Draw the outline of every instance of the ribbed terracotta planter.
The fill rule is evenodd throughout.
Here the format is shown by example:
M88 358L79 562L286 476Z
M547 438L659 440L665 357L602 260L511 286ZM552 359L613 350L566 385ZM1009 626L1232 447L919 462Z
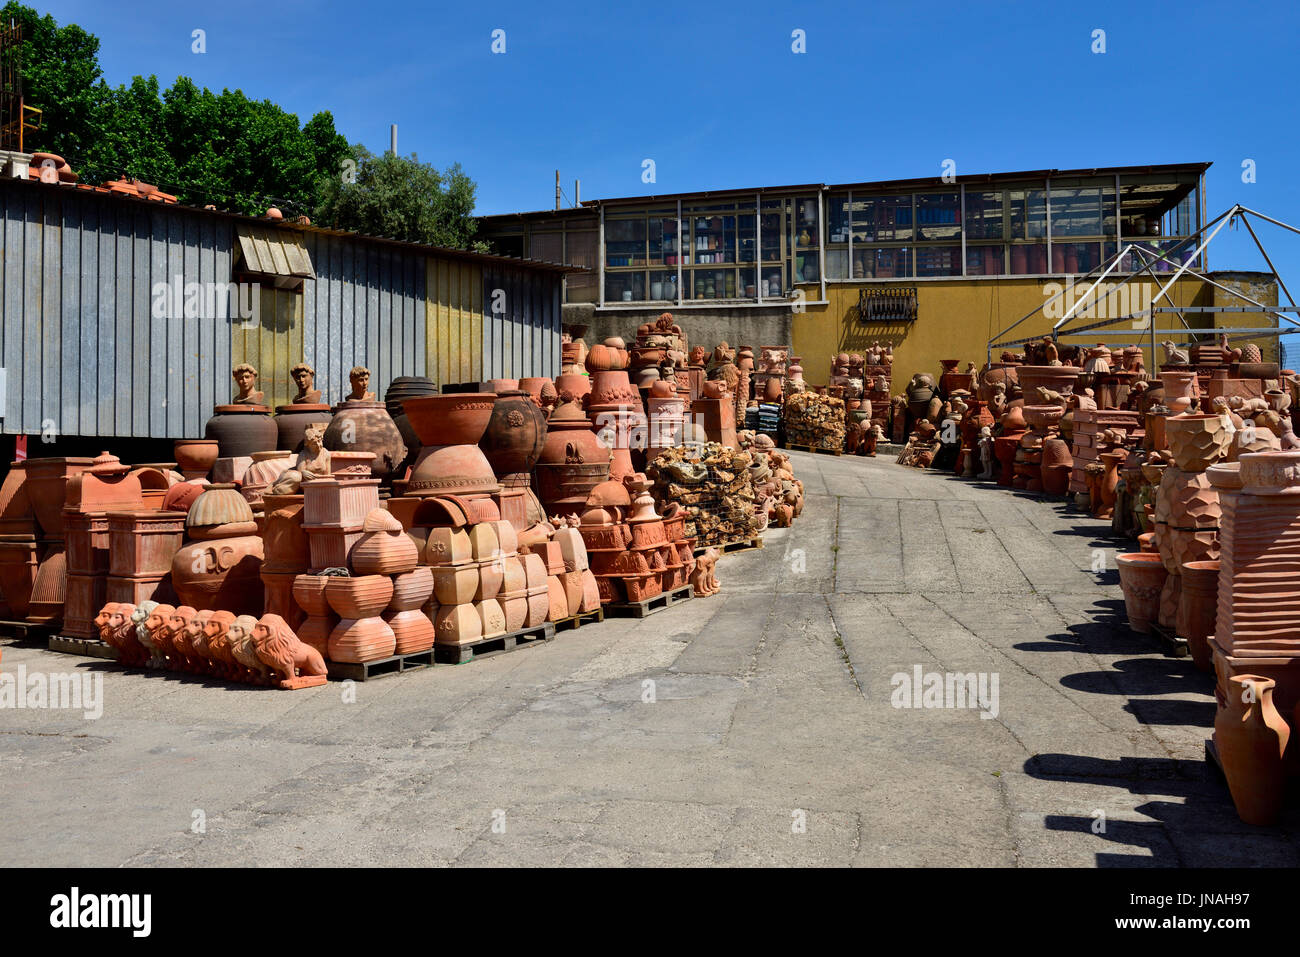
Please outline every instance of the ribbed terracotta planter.
M390 602L393 594L393 583L390 577L383 575L367 575L356 577L331 577L326 587L326 598L334 612L344 619L363 619L379 615Z
M1153 623L1157 620L1161 591L1168 574L1158 554L1144 552L1117 555L1117 560L1130 628L1138 633L1151 634Z
M1217 596L1220 561L1191 561L1182 566L1182 587L1176 624L1176 633L1187 641L1190 654L1197 668L1206 672L1213 672L1212 657L1207 638L1213 633L1217 606Z
M388 623L379 617L367 617L360 619L342 619L331 632L328 643L328 658L333 661L349 663L361 663L391 657L396 650L396 638ZM334 581L345 581L348 579L334 579Z
M353 547L350 556L352 570L359 575L398 575L411 571L418 563L418 551L415 544L405 533L400 521L385 509L374 509L365 519L362 536Z
M328 638L338 620L331 609L326 596L326 587L331 578L307 574L301 574L295 577L292 588L293 598L308 618L298 629L299 640L310 645L324 656L328 657Z
M36 531L35 516L26 485L26 462L14 461L11 465L0 488L0 535L6 536L21 535L34 535Z
M257 453L252 456L253 461L244 474L240 490L244 498L252 505L261 507L265 492L294 464L294 453L285 449Z
M33 539L0 541L0 590L14 620L22 620L26 618L38 566L37 556L38 546Z
M433 646L436 636L434 624L419 608L408 610L385 613L384 618L394 636L394 654L410 654L426 651Z
M50 545L46 554L39 563L31 592L26 620L30 623L57 626L62 623L66 596L67 575L65 550L62 542L55 542Z

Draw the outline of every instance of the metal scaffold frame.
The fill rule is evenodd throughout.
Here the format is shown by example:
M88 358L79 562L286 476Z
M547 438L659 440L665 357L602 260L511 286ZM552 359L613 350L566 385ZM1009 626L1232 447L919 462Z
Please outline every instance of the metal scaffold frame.
M1231 340L1264 336L1279 336L1287 332L1300 332L1300 319L1289 314L1300 313L1296 303L1250 221L1251 216L1300 236L1300 229L1243 206L1236 204L1164 252L1132 241L1084 275L1071 280L1062 290L988 340L986 360L991 361L995 349L1007 349L1041 340L1043 335L1005 339L1018 327L1040 313L1046 316L1046 310L1082 284L1089 284L1051 328L1050 339L1095 339L1094 330L1105 329L1104 337L1132 340L1112 345L1116 348L1137 344L1149 336L1154 361L1159 334L1180 335L1186 340L1172 343L1179 348L1194 345L1221 333L1232 333ZM1225 225L1243 223L1287 301L1287 305L1268 306L1191 268ZM1157 278L1153 269L1199 239L1199 243L1154 294L1148 307L1080 326L1080 314L1096 308L1124 289L1121 301L1132 301L1127 291L1129 284L1145 275ZM1244 301L1242 306L1177 306L1169 296L1169 291L1184 273ZM1279 324L1260 328L1192 329L1185 315L1233 313L1259 312L1275 318ZM1137 256L1144 265L1113 280L1102 296L1092 299L1103 282L1115 273L1130 254ZM1176 315L1181 325L1158 328L1158 316ZM1132 328L1118 330L1109 328L1128 321Z

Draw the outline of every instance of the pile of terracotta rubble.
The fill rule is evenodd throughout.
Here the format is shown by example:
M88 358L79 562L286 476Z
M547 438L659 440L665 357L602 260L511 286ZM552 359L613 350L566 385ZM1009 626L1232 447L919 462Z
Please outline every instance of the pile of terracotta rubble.
M1115 538L1136 540L1138 549L1117 558L1130 628L1158 636L1178 653L1189 653L1196 667L1215 675L1216 711L1212 749L1243 820L1261 825L1275 821L1282 810L1291 729L1300 719L1300 386L1300 376L1263 359L1256 345L1232 349L1226 339L1184 351L1165 344L1165 360L1155 377L1145 371L1141 349L1059 348L1050 338L1030 345L1025 355L1006 354L977 373L946 360L938 382L928 374L915 374L892 408L894 436L909 435L900 463L941 469L1034 494L1068 498L1081 510L1110 523Z

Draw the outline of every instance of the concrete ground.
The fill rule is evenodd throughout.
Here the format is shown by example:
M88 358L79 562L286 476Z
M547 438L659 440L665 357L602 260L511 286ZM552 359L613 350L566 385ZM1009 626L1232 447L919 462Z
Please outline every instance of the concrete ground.
M1100 866L1297 864L1296 813L1277 829L1244 826L1202 756L1213 718L1211 679L1126 629L1113 555L1103 524L1069 513L1063 505L875 460L794 453L792 458L809 494L795 528L768 532L765 549L730 555L718 565L723 591L640 620L612 620L515 653L356 685L352 703L339 685L291 693L178 680L11 644L3 649L4 670L103 670L105 712L96 722L67 711L0 711L0 865L954 865ZM986 708L896 708L894 674L974 673L999 682Z

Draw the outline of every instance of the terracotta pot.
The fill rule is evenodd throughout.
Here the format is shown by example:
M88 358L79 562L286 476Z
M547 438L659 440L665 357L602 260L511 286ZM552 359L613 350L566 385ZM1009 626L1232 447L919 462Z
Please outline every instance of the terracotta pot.
M218 443L216 439L184 439L174 441L173 452L183 476L187 479L205 478L220 454Z
M36 520L40 526L43 538L49 540L62 540L64 533L63 509L66 502L67 488L70 479L93 466L94 460L90 458L55 457L28 459L26 467L27 477L25 483Z
M495 393L460 393L407 398L403 402L403 409L423 446L476 445L481 440L491 418L496 399Z
M482 637L486 639L495 637L507 633L507 619L501 604L496 598L489 598L481 601L476 601L472 607L478 612L482 628Z
M546 417L526 391L506 391L498 395L487 428L479 444L497 477L501 479L515 479L510 484L528 484L528 474L541 455L547 435Z
M1127 453L1123 451L1103 453L1101 459L1105 466L1105 470L1100 480L1099 487L1100 509L1094 514L1099 518L1112 518L1117 498L1116 490L1119 477L1118 469L1127 457Z
M1186 640L1194 663L1199 670L1213 672L1212 658L1208 640L1214 629L1217 606L1217 598L1220 561L1215 560L1184 563L1182 567L1182 586L1176 623L1176 634Z
M302 450L307 428L312 425L328 427L334 416L328 403L299 403L276 407L274 421L277 431L276 447L296 454Z
M1203 415L1182 414L1168 417L1165 422L1166 433L1170 449L1179 468L1189 472L1203 471L1222 458L1228 449L1230 436L1221 417L1215 414Z
M325 433L323 446L330 451L370 452L374 454L371 466L372 477L383 479L391 477L406 457L407 449L396 426L382 401L344 401L338 406Z
M263 586L260 576L263 557L263 540L255 534L196 541L177 550L171 564L172 585L182 604L199 609L226 610L236 614L248 614L259 616L263 613Z
M260 506L266 491L272 485L294 464L294 452L282 450L255 453L252 457L253 462L244 473L240 488L240 492L251 505Z
M33 535L37 532L35 517L26 485L26 462L14 461L10 466L0 490L0 535L6 536L21 535Z
M186 532L192 538L202 540L256 534L257 528L254 516L250 506L233 484L208 484L186 513Z
M478 609L472 604L463 603L459 604L442 604L435 615L434 622L437 644L448 644L455 645L473 642L483 637L483 625Z
M331 632L328 642L328 658L333 661L349 663L361 663L391 657L396 650L396 638L388 623L379 617L365 617L360 619L341 619ZM336 578L331 581L348 581Z
M498 490L499 484L485 455L477 445L466 444L425 447L420 453L412 469L405 493L409 496L423 497L456 494L490 493ZM433 398L440 399L449 397L438 396Z
M270 409L266 406L231 404L215 406L213 417L205 424L205 438L217 440L218 446L218 457L246 457L258 452L275 450L278 445L278 433L275 423L269 415ZM181 450L178 446L175 451L178 463L182 461Z
M66 553L62 542L53 542L38 565L30 596L26 620L34 624L57 626L63 621L67 582Z
M1144 552L1117 555L1117 560L1130 628L1139 633L1148 634L1152 632L1152 625L1157 620L1161 591L1168 574L1159 554Z
M1228 690L1214 720L1214 740L1221 766L1239 817L1246 823L1263 826L1275 823L1282 809L1286 776L1283 758L1289 737L1289 727L1277 712L1273 702L1274 680L1253 675L1236 675L1228 678Z
M356 577L331 577L326 586L326 598L334 612L344 619L364 619L379 616L392 599L393 589L392 579L385 575L364 575Z
M1056 496L1065 495L1068 491L1071 471L1073 467L1073 460L1068 443L1058 438L1050 438L1043 443L1041 466L1043 489L1046 494Z
M206 480L201 485L199 481L184 481L171 486L164 495L161 507L162 511L171 511L187 513L189 509L207 487Z
M1164 404L1170 408L1175 414L1183 412L1189 408L1198 395L1197 378L1195 371L1161 371L1159 375L1164 388Z
M310 550L308 534L303 527L304 513L304 497L300 494L290 495L268 495L262 500L266 510L262 534L264 545L263 573L299 575L306 572L310 564Z
M1026 404L1032 405L1039 401L1035 391L1040 387L1066 395L1073 394L1074 388L1082 369L1069 366L1040 366L1022 365L1017 368L1017 376Z
M333 579L323 576L300 574L293 581L292 594L299 607L308 615L307 620L297 630L299 640L310 645L324 656L328 657L328 639L337 619L329 605L326 595L327 583Z
M419 609L426 603L433 592L434 586L433 570L427 566L419 566L408 572L393 576L394 591L388 607L389 611L403 611Z
M400 522L385 509L377 508L368 514L363 525L363 534L350 553L351 568L357 575L399 575L411 571L418 563L418 552L414 542L406 535Z
M394 636L394 654L404 655L426 651L433 646L436 636L434 624L419 608L386 613L384 618Z
M181 512L139 510L107 513L109 575L125 578L161 576L170 572L175 554L183 545L185 514Z
M420 450L421 443L404 410L403 403L406 399L438 394L438 387L432 379L424 376L400 376L392 380L384 395L385 405L397 428L407 449L407 455L397 471L404 473L414 462L416 456Z
M426 543L425 562L432 566L452 565L457 566L472 563L473 557L468 532L462 528L438 527L430 529Z

